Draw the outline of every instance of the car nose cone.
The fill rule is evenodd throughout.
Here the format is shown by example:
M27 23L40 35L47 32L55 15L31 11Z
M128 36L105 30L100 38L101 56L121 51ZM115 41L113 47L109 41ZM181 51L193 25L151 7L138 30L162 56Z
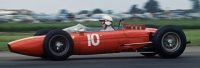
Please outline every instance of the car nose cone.
M34 56L41 57L43 54L43 42L44 36L33 36L35 37L30 37L17 40L13 41L8 43L8 47L11 52L17 53L25 55Z

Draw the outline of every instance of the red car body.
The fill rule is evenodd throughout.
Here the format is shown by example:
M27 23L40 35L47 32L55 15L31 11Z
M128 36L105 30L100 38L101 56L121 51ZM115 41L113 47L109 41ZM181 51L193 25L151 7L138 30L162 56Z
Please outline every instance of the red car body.
M134 52L139 48L145 47L147 44L151 43L149 40L149 36L156 32L157 29L153 28L143 28L145 27L141 25L137 25L137 29L135 24L131 26L125 28L127 29L112 31L108 31L90 32L74 32L70 34L74 42L73 55L79 55L98 54L110 53L127 52ZM10 51L13 52L26 55L33 56L41 57L43 54L43 41L45 37L45 35L41 35L43 36L35 36L21 39L8 43Z
M154 52L152 53L141 53L142 55L147 56L153 56L157 54L162 57L165 58L175 58L179 56L184 52L187 42L185 35L181 28L174 26L170 25L164 26L158 29L156 28L147 28L143 25L125 24L122 29L113 31L107 31L87 32L80 31L76 32L68 33L62 30L53 30L49 33L44 35L30 37L21 39L8 43L9 51L13 52L26 55L39 57L43 57L45 58L49 56L51 58L49 59L58 60L63 60L71 55L80 55L101 54L109 53L130 52ZM59 41L57 40L52 41L52 39L63 39ZM144 49L149 50L151 51L141 51L141 49L146 50ZM60 50L60 46L63 47L61 52L58 50ZM65 44L61 43L60 41L64 42ZM67 41L62 41L62 40L66 40Z

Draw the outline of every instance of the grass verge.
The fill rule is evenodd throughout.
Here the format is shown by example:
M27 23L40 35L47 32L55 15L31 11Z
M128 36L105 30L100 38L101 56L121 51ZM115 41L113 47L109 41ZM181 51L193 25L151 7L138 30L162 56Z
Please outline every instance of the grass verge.
M37 30L46 28L47 29L60 29L76 25L77 24L79 23L75 22L65 23L61 22L48 22L44 23L1 23L0 26L0 31L5 32L11 32L15 31L13 32L26 31L35 31ZM128 20L124 21L125 23L138 24L152 24L160 26L167 25L177 25L185 29L200 29L200 19L195 20L191 19L184 19L168 20L163 19L159 20L140 20L134 19L136 20ZM85 23L80 23L86 26L93 27L99 27L102 25L98 22L83 22ZM114 26L118 26L119 23L116 20L113 24Z

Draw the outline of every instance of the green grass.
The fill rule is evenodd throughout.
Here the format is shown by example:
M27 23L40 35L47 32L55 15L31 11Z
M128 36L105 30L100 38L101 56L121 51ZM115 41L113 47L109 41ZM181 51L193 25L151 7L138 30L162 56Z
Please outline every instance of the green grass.
M78 24L77 22L64 23L60 22L48 22L44 23L1 23L0 26L0 31L9 32L7 31L11 32L16 31L14 32L23 31L35 31L37 30L46 28L51 29L59 29L68 27ZM167 20L163 19L161 20L128 20L124 21L125 23L138 24L152 24L160 26L167 25L178 25L185 29L200 29L200 19L192 20L194 19L183 19L171 20ZM86 26L93 27L99 27L102 25L98 22L87 22L83 23L80 23ZM119 25L118 24L118 22L116 21L112 24L115 26Z
M189 41L191 41L191 44L188 45L199 46L200 46L200 30L185 30L185 33L187 37L188 42Z
M32 36L34 34L31 32L26 33L20 32L1 32L0 35L0 51L3 51L9 49L7 47L7 43L11 41L15 41L14 40L26 37Z
M41 29L61 29L72 26L79 24L76 22L72 22L68 23L58 22L51 23L47 22L49 23L4 23L0 24L0 31L7 32L11 32L15 31L13 32L26 31L35 31ZM99 26L101 26L101 24L96 22L88 22L86 23L81 23L84 24L86 26L94 27Z
M7 50L7 43L14 40L26 37L33 36L34 32L1 32L0 35L0 51L2 51L3 49L3 51ZM200 29L196 29L198 30L184 30L185 33L187 37L187 39L191 41L192 43L188 45L196 46L200 46L200 41L199 43L200 38L200 34L198 33L200 33Z

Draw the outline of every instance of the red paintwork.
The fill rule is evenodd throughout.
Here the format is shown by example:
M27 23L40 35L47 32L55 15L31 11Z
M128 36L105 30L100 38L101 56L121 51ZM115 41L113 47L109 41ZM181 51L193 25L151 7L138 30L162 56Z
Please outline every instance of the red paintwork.
M34 37L30 37L18 40L8 43L9 47L8 45L10 51L13 52L26 55L35 56L42 56L43 52L43 48L42 44L43 46L43 41L45 36L36 36Z
M148 44L141 44L130 46L126 46L123 44L138 43L145 42L149 42L149 33L155 33L157 29L151 28L143 28L139 30L135 30L134 27L129 26L127 26L132 28L124 28L123 30L111 31L90 32L86 32L72 33L70 34L74 42L74 46L73 53L75 55L80 55L97 54L109 53L126 52L135 52L136 50L137 49L145 46ZM45 35L43 36L38 36L30 37L18 40L8 43L10 51L21 54L40 57L43 55L43 41L45 37ZM88 40L87 35L89 34L98 34L100 37L100 42L98 46L88 46ZM94 38L95 41L98 39Z

